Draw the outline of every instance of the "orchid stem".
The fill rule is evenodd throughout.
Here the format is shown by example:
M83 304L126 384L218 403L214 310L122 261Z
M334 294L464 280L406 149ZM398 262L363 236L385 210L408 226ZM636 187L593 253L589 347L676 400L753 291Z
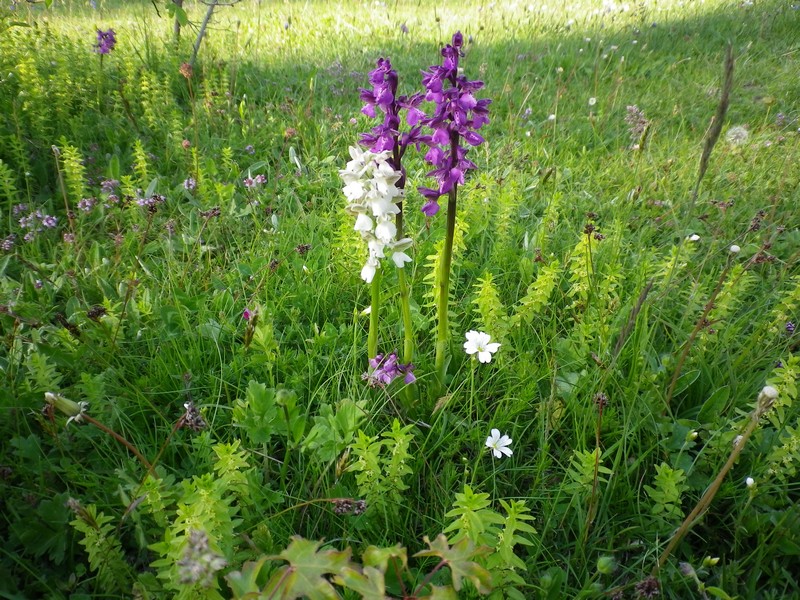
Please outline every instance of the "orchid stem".
M368 358L371 359L377 357L380 300L380 289L381 271L377 269L371 283L371 305L370 320L368 338Z
M437 279L438 292L437 307L437 316L438 320L435 363L439 394L443 393L444 388L447 364L445 360L445 355L449 340L449 321L448 316L449 284L456 219L457 188L455 184L450 191L448 197L446 232L444 251Z

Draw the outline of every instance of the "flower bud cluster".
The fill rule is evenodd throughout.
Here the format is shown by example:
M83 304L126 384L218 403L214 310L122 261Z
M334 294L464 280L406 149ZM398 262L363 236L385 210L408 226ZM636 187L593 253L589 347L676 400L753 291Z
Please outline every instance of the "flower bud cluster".
M366 380L372 387L384 387L390 384L394 380L402 376L405 384L412 384L417 380L413 373L415 366L411 363L404 364L400 363L396 353L392 352L387 356L380 354L373 358L369 359L369 365L372 371L363 374L362 378Z
M349 202L347 211L356 216L355 228L367 243L369 256L361 272L361 276L368 284L373 280L382 258L391 257L397 267L401 268L412 259L403 251L412 245L410 237L397 240L397 229L394 217L401 212L398 204L402 201L404 193L396 185L402 175L388 163L390 151L377 152L363 151L355 147L350 147L350 154L352 159L339 174L345 184L343 191Z

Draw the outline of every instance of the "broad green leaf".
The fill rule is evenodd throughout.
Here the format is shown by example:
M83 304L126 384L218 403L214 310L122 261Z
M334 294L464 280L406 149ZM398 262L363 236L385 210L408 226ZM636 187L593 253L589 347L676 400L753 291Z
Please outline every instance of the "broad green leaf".
M340 573L345 568L354 566L350 561L350 548L343 551L329 550L319 551L322 542L304 539L294 535L291 543L278 557L290 563L277 570L262 592L267 598L279 598L283 600L292 600L306 597L312 600L340 599L339 595L326 576Z
M240 599L247 598L257 598L260 591L257 581L259 575L264 564L268 559L266 556L257 561L249 561L244 564L241 571L233 571L225 577L234 594L234 598Z
M386 598L385 589L384 573L378 569L371 567L364 567L362 572L348 567L341 570L336 582L362 595L363 598L382 600Z
M468 578L480 593L485 594L491 592L491 574L471 559L490 553L491 549L485 546L475 547L471 541L465 538L450 547L448 540L444 534L440 534L432 543L426 535L424 539L430 549L416 553L414 557L433 556L441 558L447 564L451 571L453 582L453 588L457 591L462 590L462 578Z
M362 561L365 566L376 567L385 573L388 568L388 564L391 559L399 559L403 571L407 566L407 550L399 544L389 548L381 548L374 546L369 546L363 554Z
M432 600L457 600L458 597L453 587L449 586L442 587L438 586L431 586L431 594L426 597Z
M701 423L711 423L717 421L721 416L723 410L727 403L730 393L730 387L726 385L716 390L703 404L698 415L697 420Z

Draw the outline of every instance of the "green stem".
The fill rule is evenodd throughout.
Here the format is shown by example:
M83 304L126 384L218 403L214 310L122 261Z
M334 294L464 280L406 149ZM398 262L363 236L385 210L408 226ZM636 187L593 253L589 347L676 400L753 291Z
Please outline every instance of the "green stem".
M445 355L449 340L449 321L448 316L449 284L456 219L457 187L455 184L448 195L446 234L444 252L437 277L438 294L437 313L438 322L436 348L435 365L438 381L438 394L443 393L446 373Z
M368 340L368 358L371 359L377 357L380 299L380 289L381 271L377 268L371 284L371 307Z

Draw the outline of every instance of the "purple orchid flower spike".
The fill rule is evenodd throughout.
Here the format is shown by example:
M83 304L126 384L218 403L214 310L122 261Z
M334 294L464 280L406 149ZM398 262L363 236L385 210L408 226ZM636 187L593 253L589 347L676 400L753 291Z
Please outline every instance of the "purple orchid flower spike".
M458 31L453 37L452 42L442 49L443 60L441 65L435 65L423 74L423 84L426 90L424 98L435 103L433 114L422 120L422 124L430 128L433 133L420 139L429 147L424 159L435 168L427 174L438 181L438 188L420 187L419 192L427 199L421 210L429 217L439 211L438 198L448 193L464 181L467 171L475 169L476 165L465 157L469 149L461 145L462 140L469 146L475 147L483 143L485 139L476 131L489 122L488 111L490 99L476 99L475 92L483 88L483 82L470 80L458 74L459 59L462 55L463 35Z

